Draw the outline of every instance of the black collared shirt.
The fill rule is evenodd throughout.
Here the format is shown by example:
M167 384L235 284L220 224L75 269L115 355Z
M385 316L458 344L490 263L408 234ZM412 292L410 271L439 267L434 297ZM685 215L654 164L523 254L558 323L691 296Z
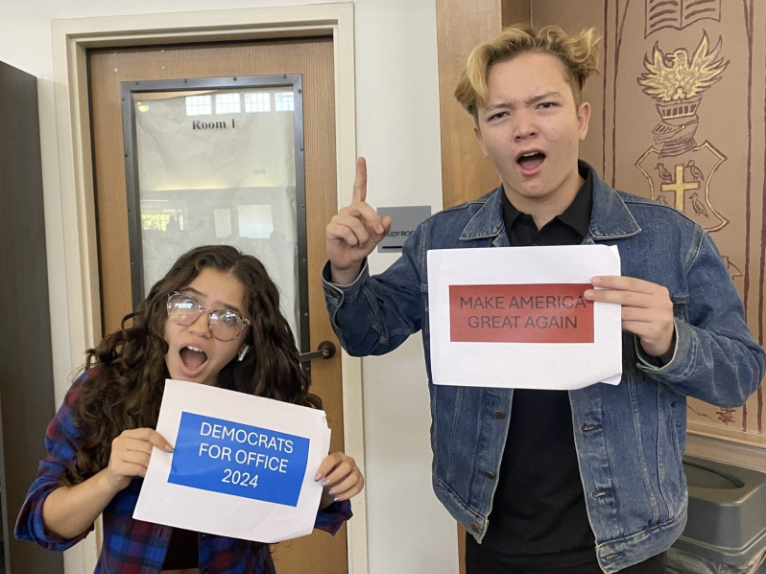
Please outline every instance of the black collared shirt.
M567 392L515 389L510 424L487 533L481 545L476 544L469 535L466 561L469 572L515 572L541 570L568 572L598 570L594 537L588 521L574 440L571 406ZM503 196L505 229L511 246L540 246L581 244L588 231L591 213L593 184L588 170L581 166L580 173L585 180L574 201L565 211L538 230L531 216L520 212Z
M502 198L505 229L511 246L526 246L539 245L544 246L581 244L588 232L592 206L593 184L590 171L586 169L579 174L585 180L580 190L572 203L564 212L546 224L542 229L538 230L531 216L518 211L511 203L505 193Z

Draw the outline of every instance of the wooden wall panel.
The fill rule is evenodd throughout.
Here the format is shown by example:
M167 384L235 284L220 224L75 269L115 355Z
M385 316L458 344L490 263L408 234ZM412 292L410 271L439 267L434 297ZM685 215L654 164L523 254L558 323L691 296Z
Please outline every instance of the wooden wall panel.
M605 148L605 111L606 82L611 71L609 65L605 65L605 53L613 39L605 37L606 17L606 8L603 0L594 0L575 2L567 2L560 0L535 0L533 17L534 25L540 27L547 25L558 25L571 34L593 26L602 39L599 45L599 74L589 79L583 92L583 100L591 104L591 116L588 135L580 145L580 158L591 164L600 175L604 173L606 161Z
M533 18L532 9L532 0L501 0L501 16L502 26L506 27L519 22L531 22Z
M474 120L458 103L452 95L470 52L476 45L497 35L505 25L531 19L530 0L466 0L459 2L447 0L436 0L441 126L443 199L445 208L453 206L478 197L499 185L499 177L489 161L483 155L473 134Z
M650 3L624 0L608 4L605 35L608 39L605 110L605 180L620 189L668 203L707 230L724 259L743 300L749 325L760 345L766 344L766 184L764 94L766 90L766 4L761 0L744 0L740 2L713 2L705 12L696 12L676 26L652 24ZM742 408L721 407L693 399L688 400L688 428L691 432L753 446L754 459L737 461L748 466L762 464L766 457L766 414L763 385ZM698 53L713 54L710 59L721 62L705 84L683 72L683 65L698 69ZM681 86L675 95L650 94L645 85L678 72ZM655 48L663 54L683 55L678 64L667 63L657 75L646 68L645 59L654 57ZM689 126L673 139L686 145L673 148L655 134L671 122ZM671 100L676 111L692 100L696 103L693 112L678 119L669 109ZM661 179L659 164L674 176L671 185ZM657 111L665 108L664 119Z

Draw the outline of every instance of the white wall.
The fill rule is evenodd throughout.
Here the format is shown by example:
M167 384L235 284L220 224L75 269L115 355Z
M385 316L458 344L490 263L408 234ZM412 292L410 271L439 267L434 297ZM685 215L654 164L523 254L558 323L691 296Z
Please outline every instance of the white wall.
M431 205L434 212L441 207L441 183L435 0L356 0L355 9L357 116L357 151L369 159L369 201L376 206ZM428 398L422 348L417 335L392 355L363 360L370 574L452 574L458 572L455 524L436 500L431 489ZM56 137L50 20L54 19L304 4L297 0L185 0L163 0L138 4L109 0L4 0L0 1L0 60L39 77L42 150L56 398L60 402L78 364L69 356L66 277ZM87 547L70 551L66 558L67 574L84 574L94 569ZM372 270L379 271L393 262L395 256L374 254L371 259Z
M363 0L355 3L357 114L358 153L368 159L368 201L376 206L431 205L434 213L442 208L441 165L435 0ZM431 486L429 429L430 423L427 383L421 338L419 333L394 352L384 357L371 357L363 360L366 468L370 491L368 497L368 533L371 574L456 574L458 570L456 523L436 499ZM395 254L375 254L369 259L372 273L380 272L396 260Z

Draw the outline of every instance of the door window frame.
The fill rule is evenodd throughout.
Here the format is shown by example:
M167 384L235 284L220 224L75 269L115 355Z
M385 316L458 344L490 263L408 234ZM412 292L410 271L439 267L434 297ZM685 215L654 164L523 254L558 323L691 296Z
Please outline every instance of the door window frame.
M286 74L277 76L272 75L138 81L121 81L122 119L125 157L131 275L131 288L134 310L146 296L142 232L142 216L138 158L138 143L136 117L136 98L140 99L142 94L197 92L216 90L246 90L252 88L283 88L292 95L293 108L295 179L294 189L295 199L297 243L297 301L299 312L296 321L296 342L300 353L311 353L309 325L309 291L306 207L302 76L298 74ZM301 363L310 377L309 363Z

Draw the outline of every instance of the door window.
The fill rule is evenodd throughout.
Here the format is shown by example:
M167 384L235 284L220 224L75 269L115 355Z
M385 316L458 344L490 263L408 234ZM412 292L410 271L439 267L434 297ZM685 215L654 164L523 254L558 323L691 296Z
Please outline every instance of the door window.
M299 348L308 349L308 340L301 344L301 335L307 335L307 298L300 295L307 292L302 126L300 76L228 78L123 83L123 115L128 183L129 224L133 297L135 307L181 254L198 245L219 243L231 244L261 260L280 289L282 310L296 335Z

